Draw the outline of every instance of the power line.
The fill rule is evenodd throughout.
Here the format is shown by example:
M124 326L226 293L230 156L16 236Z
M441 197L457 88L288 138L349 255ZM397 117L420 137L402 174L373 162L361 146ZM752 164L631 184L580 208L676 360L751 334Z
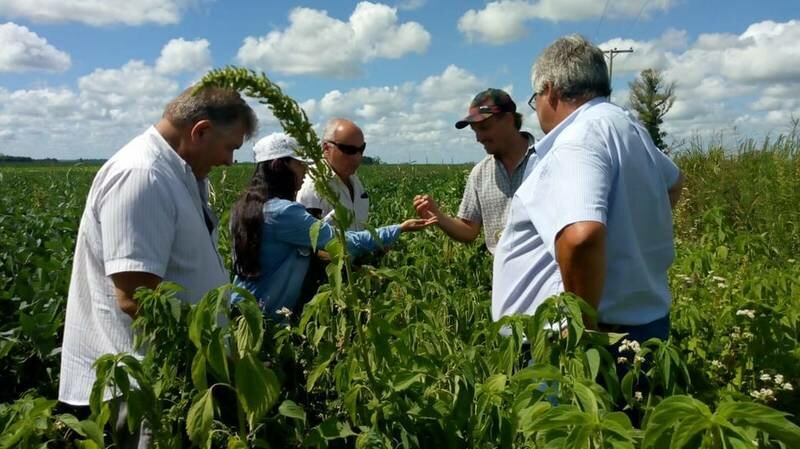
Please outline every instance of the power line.
M605 17L609 3L609 0L606 0L602 13L597 25L594 37L594 40L598 40L597 39L599 33L600 27Z

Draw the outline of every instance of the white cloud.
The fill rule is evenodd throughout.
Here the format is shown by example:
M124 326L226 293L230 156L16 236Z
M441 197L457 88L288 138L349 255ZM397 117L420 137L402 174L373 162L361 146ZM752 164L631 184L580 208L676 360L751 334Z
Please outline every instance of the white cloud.
M500 0L490 2L481 10L470 9L458 20L458 28L471 43L477 41L495 45L499 45L520 39L527 34L526 24L535 19L553 22L570 21L596 20L602 17L610 19L623 18L647 18L654 12L660 10L664 11L672 7L679 0L665 0L654 2L647 0L616 0L612 2L605 2L594 0Z
M638 41L630 39L615 38L598 45L603 50L632 48L635 52L618 54L614 58L614 73L638 72L648 68L662 70L668 67L672 55L671 51L677 51L684 50L687 46L687 32L680 30L668 29L657 39L650 41Z
M309 99L300 103L318 129L333 116L351 117L363 130L368 144L368 154L378 156L387 162L455 162L476 161L485 156L484 150L475 141L474 133L469 130L456 130L453 124L466 113L468 104L476 93L488 87L488 83L464 69L451 64L440 73L427 77L416 83L406 83L399 85L355 88L346 91L334 90L328 92L318 99ZM508 90L511 86L503 86Z
M12 22L0 24L0 66L0 72L21 72L35 70L42 70L60 72L66 71L71 65L70 55L57 49L51 45L43 38L31 31L27 27L18 25Z
M800 21L792 20L782 23L765 21L752 24L741 34L724 33L702 34L688 44L685 33L673 30L652 41L637 41L622 39L613 39L600 45L604 48L633 46L633 55L620 55L615 60L613 73L636 72L650 67L663 70L665 79L676 83L676 102L665 118L665 129L674 136L681 137L735 130L745 135L784 132L789 129L791 116L800 117L800 101L796 97L800 90Z
M182 38L170 40L163 48L160 56L156 62L156 72L163 74L176 74L185 72L194 73L207 71L212 66L212 60L209 48L209 41L205 39L200 39L192 41L187 41Z
M164 105L180 91L178 81L159 74L154 67L137 60L132 60L121 67L110 69L98 69L80 78L77 83L77 89L47 87L36 89L9 91L0 90L0 126L14 131L8 135L0 136L0 151L12 154L23 154L35 157L53 157L65 159L107 157L111 155L136 134L155 122L160 118Z
M479 41L491 44L497 45L517 40L524 36L527 32L525 25L527 21L534 17L534 6L527 1L511 0L502 0L491 2L482 10L469 10L458 20L458 29L464 34L470 42Z
M119 23L127 25L139 25L150 23L162 25L179 23L183 10L194 0L36 0L1 0L0 5L0 16L27 19L36 22L54 23L67 22L78 22L96 26L105 26Z
M338 90L329 91L317 104L319 113L327 118L338 117L345 117L367 119L374 119L389 113L405 109L406 101L406 96L410 90L410 85L403 86L358 88L343 93Z
M422 8L427 2L427 0L402 0L404 1L399 1L396 5L397 8L401 10L414 10Z
M307 8L294 8L289 15L290 26L282 31L272 31L262 37L247 37L238 52L237 59L242 64L267 71L290 75L310 74L340 77L352 77L361 72L361 64L380 58L396 59L413 52L422 54L430 44L430 34L417 22L398 23L397 10L386 5L363 1L358 4L347 22L332 18L324 11Z
M469 103L477 93L489 87L471 73L454 65L449 65L441 75L430 76L421 82L417 88L420 100L414 106L417 111L422 112L431 111L440 113L459 114L466 110Z

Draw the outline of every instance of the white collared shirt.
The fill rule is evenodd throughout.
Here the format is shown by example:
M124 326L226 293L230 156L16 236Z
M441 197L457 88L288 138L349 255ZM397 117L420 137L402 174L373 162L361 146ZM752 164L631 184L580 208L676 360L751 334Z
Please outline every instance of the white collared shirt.
M349 187L334 173L330 185L337 194L342 205L354 213L353 221L347 230L354 231L360 231L365 230L369 212L369 197L356 173L348 178L353 188L353 196L351 197ZM332 205L320 196L315 187L314 182L310 175L306 175L302 186L297 195L297 201L308 209L320 209L322 217L325 221L332 223L334 218Z
M207 205L207 185L205 180L197 180L190 167L169 145L153 126L146 131L135 138L104 164L94 179L80 223L69 290L62 352L59 391L59 400L72 405L87 405L96 372L91 366L99 356L108 353L133 352L132 319L119 308L110 275L123 272L147 272L181 285L184 289L177 297L193 304L208 291L231 281L217 249L217 220ZM209 231L204 213L213 227L213 233Z
M654 145L648 133L630 113L602 98L596 98L581 106L537 143L538 164L528 166L528 174L512 200L508 221L497 248L493 271L492 315L495 320L510 314L531 314L549 297L564 291L555 251L555 237L566 226L579 221L594 221L604 224L606 229L606 275L597 318L604 324L641 325L668 315L671 299L667 279L667 270L674 258L672 219L668 190L678 179L679 171L675 164Z

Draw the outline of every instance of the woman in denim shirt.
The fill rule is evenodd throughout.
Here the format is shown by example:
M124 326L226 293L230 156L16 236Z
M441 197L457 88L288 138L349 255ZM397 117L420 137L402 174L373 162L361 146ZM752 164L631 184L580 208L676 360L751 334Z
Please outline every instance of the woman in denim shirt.
M294 199L305 177L307 161L297 155L298 144L295 139L283 133L275 133L260 140L254 147L256 169L250 184L234 205L231 216L231 228L235 277L234 284L253 293L266 316L274 319L276 311L286 308L296 310L302 306L298 301L313 253L309 230L318 220ZM354 257L381 249L394 243L402 232L417 231L431 224L431 220L410 219L400 224L377 228L378 241L367 231L345 232L348 254ZM323 249L336 233L330 224L321 222L316 247ZM243 298L235 293L232 298L233 303Z

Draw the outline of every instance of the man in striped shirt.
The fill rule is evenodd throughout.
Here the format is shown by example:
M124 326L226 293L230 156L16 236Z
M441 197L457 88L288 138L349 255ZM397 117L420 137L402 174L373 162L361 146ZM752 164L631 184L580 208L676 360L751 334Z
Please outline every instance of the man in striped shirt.
M253 135L257 125L255 114L235 90L206 87L196 92L189 88L167 105L160 121L132 140L107 161L98 172L91 187L79 228L68 295L61 363L59 400L74 407L79 414L86 411L95 377L93 362L103 354L134 353L131 324L139 309L133 294L138 287L154 288L162 281L175 282L184 288L178 295L182 301L197 302L207 291L231 281L217 249L218 221L208 204L207 176L213 166L232 164L234 151L242 145L244 139ZM147 429L133 435L126 434L125 404L121 402L116 431L130 447L148 447ZM107 391L105 400L113 399Z
M516 105L508 94L503 90L491 88L477 94L471 102L467 116L455 124L456 128L462 129L468 126L474 131L476 140L485 148L487 156L472 168L467 182L456 218L441 212L435 199L428 195L417 195L414 199L415 209L421 218L436 218L438 226L452 239L463 242L473 242L483 230L486 247L494 255L496 245L505 224L511 198L522 182L527 167L535 162L534 139L531 134L521 131L522 115L516 111Z

